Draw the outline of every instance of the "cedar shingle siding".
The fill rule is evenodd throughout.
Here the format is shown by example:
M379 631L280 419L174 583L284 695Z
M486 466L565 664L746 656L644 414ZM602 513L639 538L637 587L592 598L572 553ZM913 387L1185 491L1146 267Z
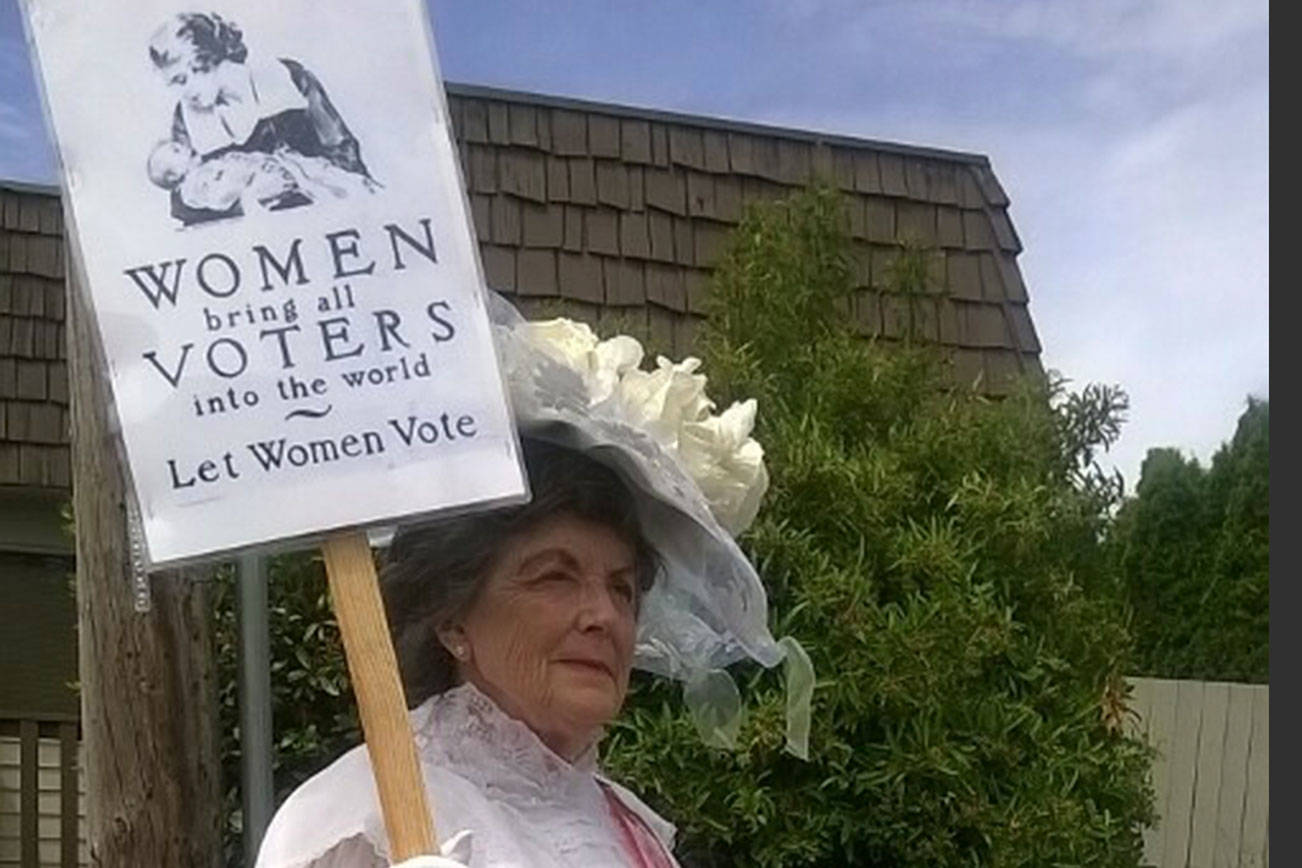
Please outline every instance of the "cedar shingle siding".
M1007 377L1022 372L1041 373L1039 341L1027 309L1028 296L1015 260L1022 247L1007 215L1008 198L982 156L451 84L449 105L488 284L514 297L525 314L559 309L592 322L607 316L645 324L646 331L681 355L688 353L700 321L710 271L745 203L789 194L818 176L846 194L857 288L852 319L864 336L899 337L910 323L951 350L956 376L968 382L982 374L988 392L1001 393ZM64 306L64 249L59 199L53 190L5 184L0 194L0 484L63 488L70 486ZM883 291L898 242L908 240L932 246L930 294L913 304Z
M40 189L6 184L0 191L0 484L60 489L70 487L68 390L64 323L65 307L65 275L61 209L58 197Z
M785 195L819 177L837 186L847 197L857 288L854 319L863 334L896 339L910 326L952 349L956 375L966 381L982 374L987 392L1002 393L1008 377L1024 372L1041 374L1040 346L1027 309L1028 297L1015 259L1022 247L1007 214L1008 200L985 157L460 85L448 85L449 102L489 285L513 296L526 314L561 310L590 321L612 314L620 322L641 321L650 333L669 339L676 354L687 354L702 313L708 275L745 203ZM902 240L935 247L929 269L931 295L912 304L882 291Z

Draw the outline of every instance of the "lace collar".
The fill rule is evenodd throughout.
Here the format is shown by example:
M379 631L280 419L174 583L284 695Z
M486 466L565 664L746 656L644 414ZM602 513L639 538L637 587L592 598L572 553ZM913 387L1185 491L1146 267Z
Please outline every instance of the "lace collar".
M676 829L628 790L602 776L597 769L595 744L572 764L548 748L528 726L504 713L490 698L468 683L432 698L410 712L414 740L434 801L440 802L436 816L447 834L469 827L475 834L473 866L612 866L626 863L606 793L613 793L622 804L640 817L670 852ZM300 787L278 811L264 838L257 868L306 868L343 841L363 839L381 860L387 860L386 836L366 748L359 745Z
M413 733L421 760L446 768L475 783L486 791L515 802L521 796L551 800L582 788L594 786L599 775L596 759L598 738L575 762L568 761L554 752L524 723L504 713L494 701L472 684L465 683L427 700L412 713Z

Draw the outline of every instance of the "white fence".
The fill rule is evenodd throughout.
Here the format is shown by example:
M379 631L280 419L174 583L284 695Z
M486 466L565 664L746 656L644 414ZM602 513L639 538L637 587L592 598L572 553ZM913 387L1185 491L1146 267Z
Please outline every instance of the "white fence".
M1160 751L1152 770L1159 822L1145 833L1145 862L1158 868L1265 868L1269 863L1269 686L1219 682L1134 678L1133 704L1139 718L1131 724Z

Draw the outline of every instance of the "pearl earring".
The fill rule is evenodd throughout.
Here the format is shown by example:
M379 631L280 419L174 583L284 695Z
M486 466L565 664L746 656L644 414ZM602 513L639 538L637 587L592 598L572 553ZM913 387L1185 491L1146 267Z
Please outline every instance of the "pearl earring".
M464 659L466 655L467 651L466 647L462 644L458 644L453 647L452 652L457 659Z

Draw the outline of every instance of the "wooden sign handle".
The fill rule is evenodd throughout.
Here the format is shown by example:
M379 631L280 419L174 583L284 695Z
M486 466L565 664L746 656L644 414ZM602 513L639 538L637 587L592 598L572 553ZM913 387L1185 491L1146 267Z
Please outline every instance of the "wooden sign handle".
M376 782L393 862L398 862L415 856L438 853L430 810L408 716L399 672L368 541L363 532L347 532L328 539L322 547L334 611L338 621L361 723Z

